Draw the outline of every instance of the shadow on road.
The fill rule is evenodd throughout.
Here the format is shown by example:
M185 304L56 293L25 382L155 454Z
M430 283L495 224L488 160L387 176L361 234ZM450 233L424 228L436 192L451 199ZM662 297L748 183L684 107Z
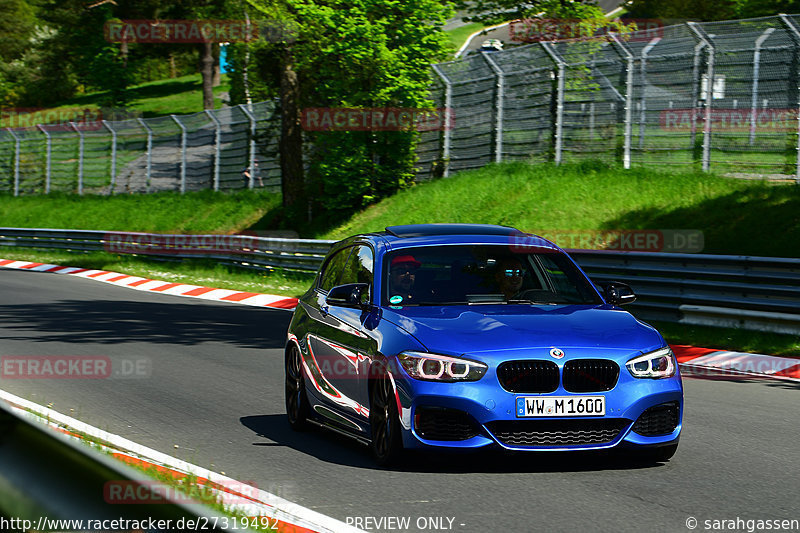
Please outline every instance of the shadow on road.
M533 473L626 470L663 467L664 464L648 462L623 451L613 453L605 452L548 452L544 453L508 452L493 450L437 453L412 452L403 463L391 469L396 471L430 473ZM355 441L321 429L313 429L306 432L295 432L289 426L284 415L258 415L239 418L241 423L259 436L272 440L276 445L288 447L322 461L351 467L381 470L372 460L368 449ZM254 443L254 446L270 446L270 443ZM680 461L680 447L676 458Z
M235 305L208 305L204 302L182 303L177 298L167 305L162 301L147 302L123 300L104 301L95 299L54 301L46 304L0 304L0 321L5 339L34 343L57 342L110 345L132 342L137 343L195 345L207 342L220 342L247 348L282 348L291 313L281 310L262 309Z

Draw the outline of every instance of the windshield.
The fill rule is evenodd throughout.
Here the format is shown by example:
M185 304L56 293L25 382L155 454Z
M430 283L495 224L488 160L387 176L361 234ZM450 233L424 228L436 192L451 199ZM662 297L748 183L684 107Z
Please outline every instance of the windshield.
M598 304L602 303L590 283L563 253L543 248L528 248L517 253L506 245L447 245L402 249L386 255L383 304L396 306L419 305L535 304L542 305L571 304Z

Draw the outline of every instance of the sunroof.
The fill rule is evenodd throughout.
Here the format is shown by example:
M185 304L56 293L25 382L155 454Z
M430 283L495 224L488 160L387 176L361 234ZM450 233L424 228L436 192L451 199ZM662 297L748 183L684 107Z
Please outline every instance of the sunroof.
M391 226L385 228L388 233L400 238L407 238L427 236L448 235L493 235L502 236L521 235L524 233L514 228L496 225L478 224L456 224L442 223L440 224L418 224Z

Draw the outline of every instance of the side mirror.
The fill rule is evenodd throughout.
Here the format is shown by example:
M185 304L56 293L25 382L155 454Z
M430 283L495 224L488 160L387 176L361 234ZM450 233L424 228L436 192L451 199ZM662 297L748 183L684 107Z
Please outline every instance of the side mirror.
M599 284L602 288L604 297L608 304L620 306L630 304L636 300L636 295L630 286L626 283L613 281Z
M368 306L369 300L369 284L365 283L356 283L354 284L347 284L334 287L330 290L326 298L326 303L330 305L346 307L364 308Z

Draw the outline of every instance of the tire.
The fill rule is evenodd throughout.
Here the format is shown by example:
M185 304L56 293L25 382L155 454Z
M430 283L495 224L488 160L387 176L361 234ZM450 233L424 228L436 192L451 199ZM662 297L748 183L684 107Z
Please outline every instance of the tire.
M296 431L303 431L309 428L308 420L310 409L306 392L300 352L296 345L292 345L286 357L285 372L285 398L287 418L291 428Z
M649 462L668 462L673 457L677 450L679 444L675 443L670 445L641 451L640 454L643 459Z
M388 375L384 372L375 379L371 388L370 401L370 413L369 417L372 437L371 444L371 450L374 459L379 466L391 466L399 463L404 454L398 411L392 384Z

